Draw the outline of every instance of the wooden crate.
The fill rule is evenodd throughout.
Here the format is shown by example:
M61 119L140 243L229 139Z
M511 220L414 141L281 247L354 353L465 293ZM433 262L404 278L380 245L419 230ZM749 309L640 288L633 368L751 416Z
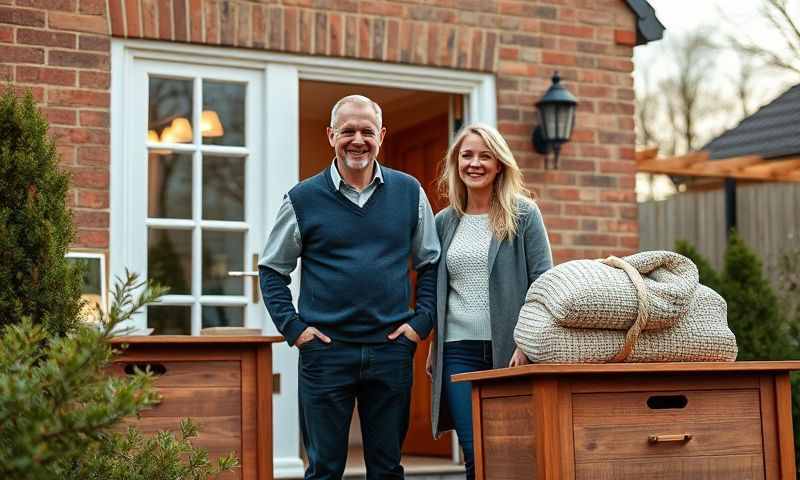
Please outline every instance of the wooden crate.
M455 375L454 381L472 381L474 444L476 456L476 478L490 480L536 479L543 480L638 480L655 477L661 480L795 479L794 449L791 410L791 394L788 371L800 369L800 362L731 362L723 363L595 364L544 364Z
M250 336L195 337L187 336L146 336L142 337L117 337L112 342L117 346L124 344L129 346L114 363L113 372L119 375L131 374L135 367L143 368L149 367L156 375L155 385L163 399L159 405L141 413L141 419L129 421L145 433L167 430L176 431L182 418L190 418L200 427L200 435L192 442L196 446L207 448L212 459L235 451L242 467L221 477L226 479L263 480L273 479L272 448L272 403L273 381L271 359L271 343L282 341L282 337Z

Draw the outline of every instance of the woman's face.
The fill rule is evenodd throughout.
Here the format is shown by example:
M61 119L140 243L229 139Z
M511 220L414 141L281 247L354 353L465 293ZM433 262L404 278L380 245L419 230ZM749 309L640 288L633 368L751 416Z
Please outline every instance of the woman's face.
M502 169L502 164L492 153L478 134L470 133L463 140L460 147L458 157L458 170L459 176L469 192L490 192L493 187L495 178Z

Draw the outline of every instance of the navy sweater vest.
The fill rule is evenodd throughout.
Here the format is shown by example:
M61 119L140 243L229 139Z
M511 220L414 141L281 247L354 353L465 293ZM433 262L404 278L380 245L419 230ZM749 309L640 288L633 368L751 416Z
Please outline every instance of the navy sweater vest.
M290 190L289 195L300 229L302 245L302 268L298 312L301 320L307 325L316 327L332 338L345 341L370 343L385 342L387 334L412 317L413 312L410 308L409 260L413 236L418 223L420 186L412 176L381 166L384 179L363 207L359 207L345 197L335 188L328 168Z

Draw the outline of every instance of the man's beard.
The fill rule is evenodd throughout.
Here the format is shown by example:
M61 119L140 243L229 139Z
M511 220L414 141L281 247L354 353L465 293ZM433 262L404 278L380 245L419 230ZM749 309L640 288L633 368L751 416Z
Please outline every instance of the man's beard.
M367 157L362 160L352 160L349 155L345 155L345 162L348 168L355 170L362 170L366 168L371 164L372 158Z

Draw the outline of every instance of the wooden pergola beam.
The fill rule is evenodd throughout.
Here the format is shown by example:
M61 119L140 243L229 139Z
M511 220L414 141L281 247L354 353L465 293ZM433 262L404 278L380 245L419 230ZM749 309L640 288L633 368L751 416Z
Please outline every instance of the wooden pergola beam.
M706 151L691 152L685 155L664 159L657 159L651 158L654 148L637 153L637 167L639 172L692 177L713 177L760 181L800 181L800 157L794 157L781 160L766 160L757 155L748 155L718 160L710 160Z

